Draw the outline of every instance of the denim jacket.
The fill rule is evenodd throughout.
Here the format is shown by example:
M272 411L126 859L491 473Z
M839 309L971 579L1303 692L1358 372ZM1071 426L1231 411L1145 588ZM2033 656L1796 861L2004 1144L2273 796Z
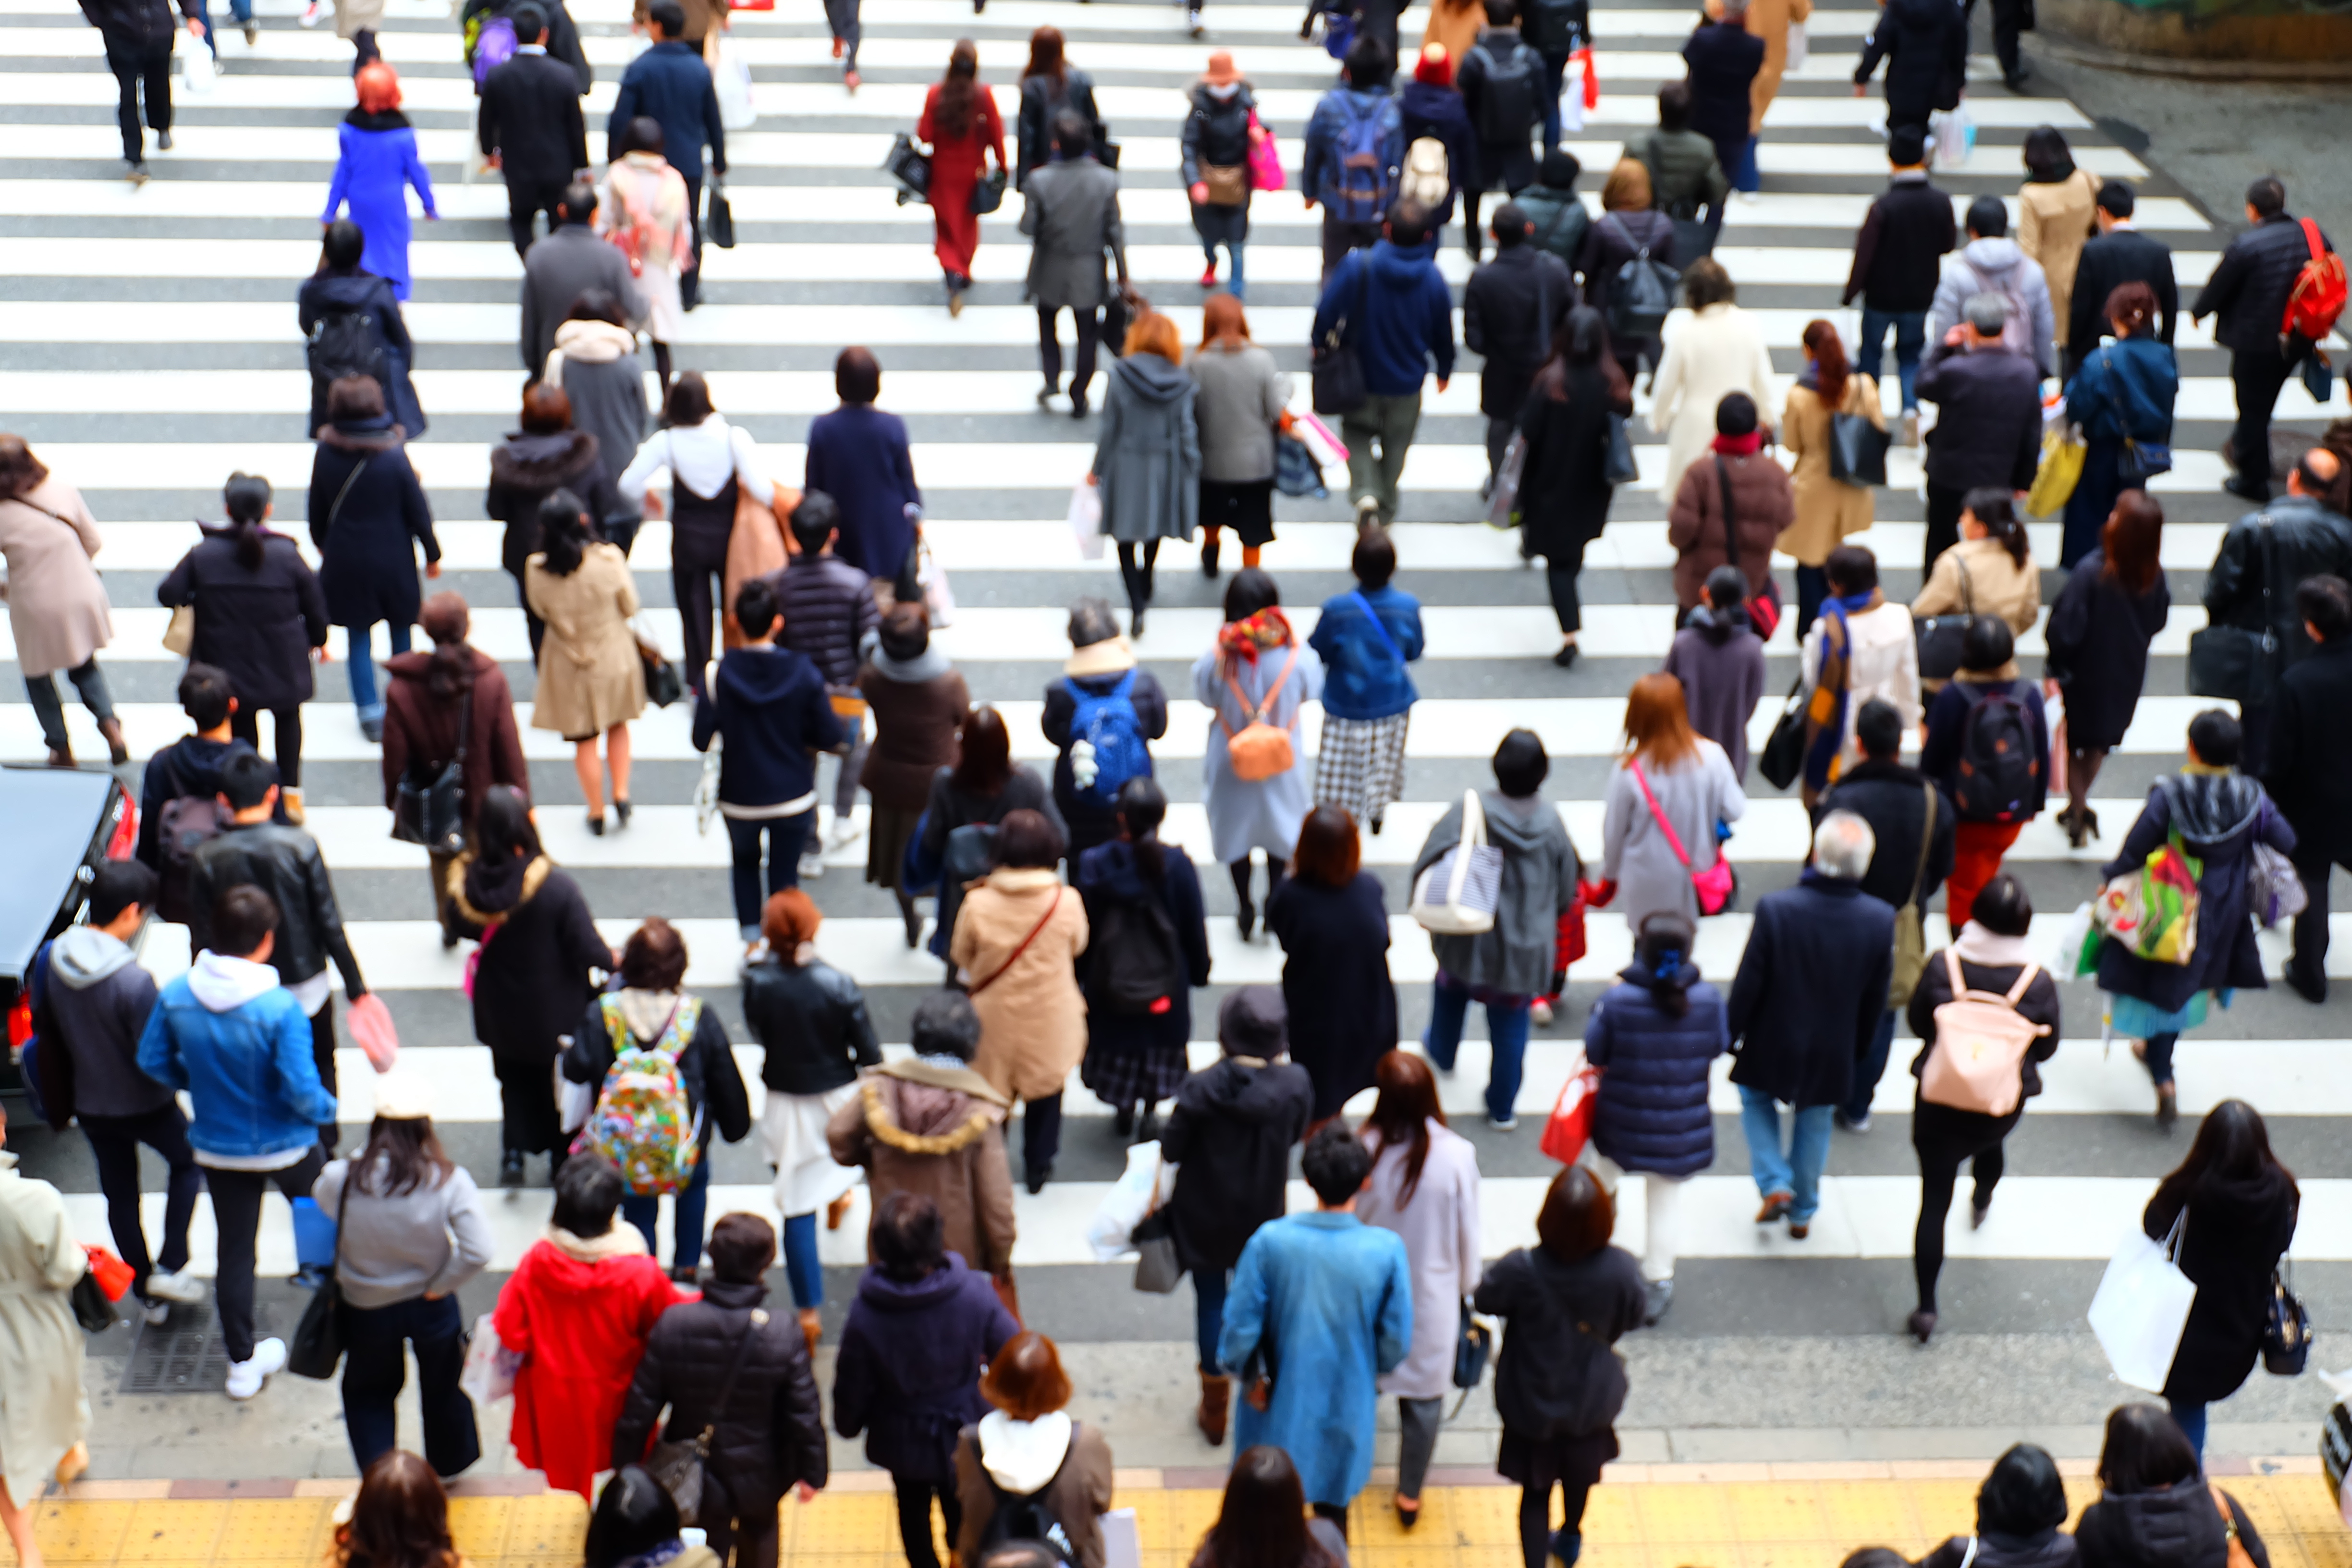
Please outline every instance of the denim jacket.
M1408 710L1419 695L1406 666L1423 657L1424 642L1417 599L1391 586L1360 591L1380 618L1379 628L1370 624L1354 593L1337 595L1325 603L1308 644L1326 664L1327 681L1322 700L1328 716L1354 721L1374 721Z
M2077 374L2065 389L2068 418L2081 426L2090 439L2169 443L2179 377L2175 350L2150 335L2105 342L2089 351Z
M311 1025L291 993L278 985L225 1010L215 1011L198 999L186 974L164 986L138 1046L138 1062L144 1073L171 1089L189 1090L195 1111L187 1136L199 1153L242 1160L300 1150L318 1142L320 1125L337 1120L337 1100L321 1084L312 1057Z

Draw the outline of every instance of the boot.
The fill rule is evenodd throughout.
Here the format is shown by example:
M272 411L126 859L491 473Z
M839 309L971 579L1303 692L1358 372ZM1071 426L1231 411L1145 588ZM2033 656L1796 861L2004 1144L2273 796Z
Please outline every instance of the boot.
M119 718L110 717L99 722L98 729L108 744L110 763L120 766L129 762L131 755L122 726Z
M298 787L283 789L281 802L287 819L295 826L302 826L306 821L302 790Z
M1223 1445L1226 1435L1232 1384L1224 1376L1202 1372L1201 1375L1202 1395L1196 1416L1196 1423L1203 1437L1213 1446Z
M807 1349L812 1360L821 1337L821 1311L815 1308L803 1308L798 1312L799 1325L803 1335Z
M830 1231L839 1230L853 1204L853 1193L844 1193L830 1202L825 1212L825 1228Z

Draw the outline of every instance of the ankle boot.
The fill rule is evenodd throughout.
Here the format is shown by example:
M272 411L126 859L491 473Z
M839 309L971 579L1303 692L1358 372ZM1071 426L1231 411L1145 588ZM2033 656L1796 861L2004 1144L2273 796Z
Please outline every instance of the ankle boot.
M803 1335L812 1361L821 1337L821 1317L819 1310L814 1308L799 1309L798 1316L799 1325Z
M1202 1395L1196 1416L1196 1423L1204 1438L1213 1446L1223 1445L1226 1435L1231 1391L1231 1383L1223 1375L1201 1373Z
M122 725L119 718L110 717L99 722L98 729L109 746L110 763L120 767L130 760L130 752Z

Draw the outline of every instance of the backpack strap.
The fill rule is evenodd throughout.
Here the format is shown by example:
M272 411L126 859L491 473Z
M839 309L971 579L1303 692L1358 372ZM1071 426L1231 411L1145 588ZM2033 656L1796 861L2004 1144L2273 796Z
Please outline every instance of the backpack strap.
M969 988L966 996L976 996L1003 976L1044 931L1054 916L1065 889L1057 884L1045 912L1013 951L1002 966L986 979Z
M1727 563L1735 569L1740 569L1735 501L1727 468L1721 454L1717 452L1713 459L1717 476L1724 517L1727 553Z
M1297 658L1298 645L1294 641L1283 671L1260 702L1253 705L1230 672L1226 678L1228 686L1241 705L1246 719L1251 722L1266 722L1273 705ZM1221 708L1217 716L1230 741L1236 734L1230 724L1225 722Z
M2309 259L2315 262L2322 260L2327 253L2316 221L2307 216L2298 220L2309 251Z
M1925 803L1921 846L1910 894L1905 906L1916 908L1920 905L1925 872L1931 852L1937 802L1937 792L1933 781L1923 782Z
M2015 1009L2040 972L2039 964L2029 962L2024 967L2017 980L2007 994L2006 999L2011 1009Z

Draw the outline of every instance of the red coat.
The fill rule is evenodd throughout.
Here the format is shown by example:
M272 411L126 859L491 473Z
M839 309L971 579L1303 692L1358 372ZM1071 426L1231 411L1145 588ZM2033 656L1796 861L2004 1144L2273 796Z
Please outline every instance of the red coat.
M545 1471L550 1487L590 1497L594 1475L610 1466L613 1432L653 1325L668 1307L682 1300L654 1258L638 1254L582 1263L544 1239L532 1246L501 1291L492 1321L502 1345L525 1356L516 1379L510 1441L525 1468Z

